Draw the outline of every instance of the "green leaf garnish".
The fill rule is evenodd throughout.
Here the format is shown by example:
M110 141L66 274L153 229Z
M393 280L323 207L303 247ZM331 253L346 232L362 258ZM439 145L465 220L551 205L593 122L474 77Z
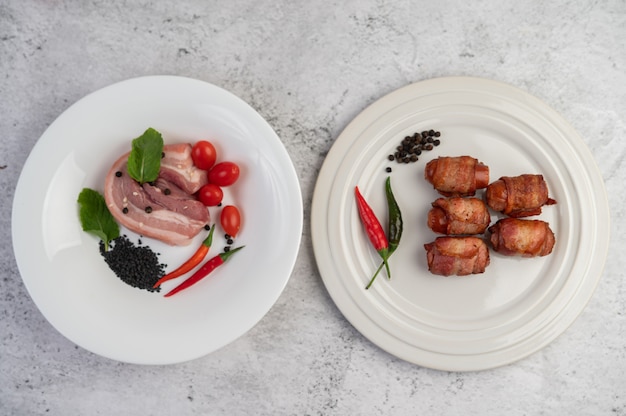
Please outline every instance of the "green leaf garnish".
M152 128L148 128L141 136L132 141L132 149L128 159L127 167L129 175L135 180L141 184L154 181L157 179L159 172L164 143L161 134Z
M104 242L106 252L109 248L109 242L119 236L120 232L119 227L114 218L108 209L104 198L99 192L85 187L78 196L78 202L80 206L79 215L83 231L93 234L98 237Z

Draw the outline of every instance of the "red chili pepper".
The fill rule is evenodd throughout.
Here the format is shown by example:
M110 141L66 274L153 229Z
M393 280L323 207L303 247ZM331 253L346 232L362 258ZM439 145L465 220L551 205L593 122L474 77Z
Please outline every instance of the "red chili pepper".
M206 256L211 246L212 242L213 233L216 225L213 225L206 239L202 243L195 253L184 263L179 267L173 271L167 274L161 278L154 284L153 288L159 287L162 283L180 276L188 272L198 265Z
M359 191L358 186L355 186L355 192L359 214L369 239L375 249L381 257L386 268L388 276L391 277L387 260L389 256L389 244L383 228L373 211ZM372 278L368 286L369 287L381 269L382 265L380 266Z
M209 260L190 277L166 294L165 297L169 297L193 285L205 277L214 270L221 265L232 255L244 247L242 246L229 251L218 254Z

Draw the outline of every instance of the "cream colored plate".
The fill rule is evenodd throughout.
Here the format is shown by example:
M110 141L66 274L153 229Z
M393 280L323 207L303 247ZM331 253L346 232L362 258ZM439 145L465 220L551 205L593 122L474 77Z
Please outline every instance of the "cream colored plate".
M321 169L313 198L311 222L314 252L321 275L329 293L346 318L365 336L381 348L396 356L422 366L451 371L481 370L513 362L535 352L553 340L571 324L587 304L601 275L608 248L609 234L609 209L602 178L584 142L566 121L542 101L516 88L486 79L454 77L434 79L406 86L380 99L355 118L336 140ZM529 259L504 257L492 252L490 265L484 274L465 277L440 277L428 273L423 245L437 237L426 226L425 219L431 203L439 196L423 178L425 162L436 156L472 155L490 167L491 179L528 173L542 173L547 180L551 196L559 203L546 208L539 218L549 222L558 240L551 256ZM400 247L391 258L393 280L380 276L369 291L364 288L380 260L368 241L358 217L354 199L354 188L357 184L385 225L387 212L384 195L384 181L389 174L404 218L404 234ZM386 160L405 135L433 128L440 131L442 144L424 155L418 163L400 165ZM393 168L391 175L384 171L387 165Z

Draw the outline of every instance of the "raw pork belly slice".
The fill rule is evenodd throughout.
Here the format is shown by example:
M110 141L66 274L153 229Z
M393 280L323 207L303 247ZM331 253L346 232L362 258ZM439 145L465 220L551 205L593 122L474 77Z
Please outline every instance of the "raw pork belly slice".
M144 236L154 238L171 245L188 245L210 220L208 209L192 195L208 181L206 172L195 168L191 159L191 145L187 144L165 145L159 178L153 183L140 185L127 174L127 162L129 153L124 154L112 166L105 179L104 197L111 213L118 222L130 230Z
M207 171L196 168L191 157L192 145L187 143L179 143L181 144L164 145L164 156L161 161L161 165L159 177L167 180L175 184L180 188L189 194L193 194L199 190L202 186L208 183Z

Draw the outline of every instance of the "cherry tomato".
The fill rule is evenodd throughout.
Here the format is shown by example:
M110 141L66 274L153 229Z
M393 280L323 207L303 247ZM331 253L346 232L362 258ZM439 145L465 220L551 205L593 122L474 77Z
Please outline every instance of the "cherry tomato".
M223 197L223 193L222 189L218 186L210 183L203 186L198 192L198 200L206 206L216 206L222 201Z
M241 216L239 210L234 205L228 205L223 208L221 212L220 219L221 225L224 231L232 237L235 237L239 231L241 223Z
M210 182L217 185L222 186L229 186L236 182L239 176L240 171L238 166L234 163L230 162L220 162L214 166L209 172L208 177Z
M210 142L206 141L198 141L193 145L191 155L194 165L200 169L207 170L211 169L214 166L217 156L215 148Z

